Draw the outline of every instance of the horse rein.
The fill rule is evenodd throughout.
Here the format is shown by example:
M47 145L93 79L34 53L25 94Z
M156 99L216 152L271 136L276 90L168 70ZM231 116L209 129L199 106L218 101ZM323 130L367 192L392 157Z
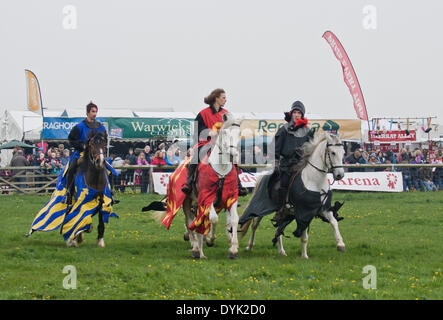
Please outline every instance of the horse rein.
M342 146L343 148L343 144L341 143L333 144L327 143L326 146L325 151L325 155L324 160L325 158L324 164L327 169L328 170L321 169L316 166L313 164L308 160L308 163L317 170L324 173L332 173L334 169L339 168L343 168L343 165L334 166L332 163L331 156L330 157L329 147L334 146ZM328 156L329 162L331 165L331 167L328 166L326 160L326 153Z
M240 127L240 124L235 123L230 126L235 126ZM235 148L236 150L237 146L229 145L229 148ZM221 149L218 154L220 155L224 153L222 151L221 153Z

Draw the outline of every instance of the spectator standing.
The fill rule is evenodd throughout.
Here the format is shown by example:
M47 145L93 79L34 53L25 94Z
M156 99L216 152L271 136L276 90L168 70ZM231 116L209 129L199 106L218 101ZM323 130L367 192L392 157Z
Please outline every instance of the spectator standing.
M113 180L113 185L116 190L122 191L124 190L122 184L122 169L115 169L115 170L118 174L118 176L112 176ZM120 156L116 156L118 157L115 157L111 164L112 167L120 167L124 165L124 161Z
M144 152L146 161L150 164L152 162L151 153L150 155L151 149L152 148L148 145L147 144L144 148Z
M129 148L129 152L125 159L129 161L129 165L137 165L137 157L134 153L133 148ZM134 169L128 169L126 173L126 177L127 179L126 181L127 185L134 185Z
M10 166L13 167L24 167L29 166L29 162L24 156L23 150L18 148L12 159L11 160ZM14 170L14 175L20 175L20 177L15 177L14 180L17 183L19 188L27 188L27 185L25 184L26 180L26 176L25 178L26 171Z
M406 191L411 191L413 185L411 176L410 169L409 167L402 167L397 170L402 173L403 181L403 190ZM407 160L402 160L401 162L402 164L406 164L408 163Z
M147 190L147 181L146 177L149 177L149 170L143 169L136 169L135 174L135 184L141 186L141 192L146 194ZM148 161L145 159L145 155L144 152L140 152L138 157L137 160L137 165L149 165Z
M61 170L62 166L60 161L58 160L56 156L56 152L52 152L51 155L51 157L49 161L50 168L50 173L53 174L59 174Z
M64 149L63 151L63 155L60 160L62 167L64 168L69 161L70 155L70 151L68 149Z
M362 154L362 150L360 149L356 149L354 152L345 159L345 163L350 164L354 164L358 165L362 164L366 164L366 161L363 159ZM363 169L359 168L351 168L347 170L350 172L360 172L364 171Z
M162 166L166 165L165 159L164 158L164 154L162 151L158 150L155 153L154 157L152 160L151 164L154 165L158 166ZM152 170L155 172L161 172L164 170L155 168Z

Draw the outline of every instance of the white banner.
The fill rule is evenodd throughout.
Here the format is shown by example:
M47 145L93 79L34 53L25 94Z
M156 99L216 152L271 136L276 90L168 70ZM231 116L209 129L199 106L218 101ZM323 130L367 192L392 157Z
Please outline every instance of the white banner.
M401 172L381 171L383 172L346 172L344 177L341 181L336 181L331 185L334 180L332 174L328 174L328 179L332 189L343 190L372 191L393 192L403 192L403 181Z
M328 174L328 178L331 189L342 190L391 192L403 192L403 185L402 174L398 172L382 171L384 172L346 172L345 176L342 180L334 182L332 174ZM152 174L153 178L154 192L165 195L167 192L167 186L171 172L153 172ZM259 175L271 173L268 171L257 174L251 173L244 173L240 174L240 179L243 187L250 188L254 188Z
M167 193L167 188L169 181L169 176L173 173L171 172L152 172L152 176L153 182L154 192L158 193L159 194L166 195Z

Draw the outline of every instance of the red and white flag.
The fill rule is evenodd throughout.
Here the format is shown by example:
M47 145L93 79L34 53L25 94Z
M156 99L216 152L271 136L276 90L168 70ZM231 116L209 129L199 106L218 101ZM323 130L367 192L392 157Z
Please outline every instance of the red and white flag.
M334 34L330 31L326 31L322 36L328 43L331 47L336 57L341 64L343 70L344 80L350 91L353 101L355 110L359 119L364 120L368 120L367 112L364 99L358 80L353 67L349 59L349 58L340 42Z

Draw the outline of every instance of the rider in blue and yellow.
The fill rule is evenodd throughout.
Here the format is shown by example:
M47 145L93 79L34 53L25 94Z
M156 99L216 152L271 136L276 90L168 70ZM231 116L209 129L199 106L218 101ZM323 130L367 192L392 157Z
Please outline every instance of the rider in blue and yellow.
M66 186L67 188L65 203L70 204L72 203L72 197L75 189L73 181L78 167L79 160L83 158L83 153L88 139L88 135L91 131L95 133L101 132L105 132L107 138L106 129L100 121L96 121L98 106L91 102L86 107L86 111L87 117L72 129L68 137L70 145L76 150L71 158L67 174Z

